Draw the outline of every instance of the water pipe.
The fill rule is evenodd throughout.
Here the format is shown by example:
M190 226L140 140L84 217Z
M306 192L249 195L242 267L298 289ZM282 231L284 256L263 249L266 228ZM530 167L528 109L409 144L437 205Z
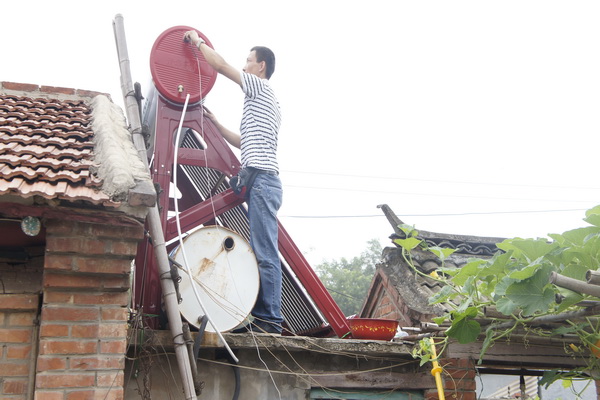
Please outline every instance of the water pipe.
M441 377L442 368L439 366L439 362L437 360L437 356L436 351L435 344L432 338L429 339L431 345L432 359L432 364L433 366L431 372L435 379L436 384L438 392L438 396L439 400L445 400L445 396L442 382Z

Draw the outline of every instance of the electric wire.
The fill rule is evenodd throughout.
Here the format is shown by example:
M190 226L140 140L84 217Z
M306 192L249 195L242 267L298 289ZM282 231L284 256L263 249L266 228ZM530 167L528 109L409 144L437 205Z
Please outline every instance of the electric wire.
M395 215L399 217L448 217L457 216L480 215L492 215L515 214L553 213L566 212L577 212L586 211L587 209L584 208L580 209L564 209L542 210L530 210L508 211L476 212L446 213L407 214ZM348 218L376 218L385 217L385 214L367 214L363 215L285 215L280 217L281 218L315 219L325 219Z
M288 170L283 170L282 173L290 173L310 175L315 175L330 176L366 179L411 181L414 182L429 182L467 185L484 186L502 186L517 187L538 188L561 189L573 189L596 190L600 190L600 187L577 186L567 185L550 185L528 184L497 182L479 182L454 180L436 179L411 178L403 177L391 177L372 175L363 175L323 172L308 171Z
M382 194L403 195L431 197L438 198L442 197L447 198L461 198L474 199L497 200L525 201L546 202L585 203L589 203L594 200L566 199L568 200L549 198L528 198L510 197L484 196L465 194L435 193L424 193L388 190L374 190L353 188L333 187L328 187L308 186L288 184L284 187L289 188L306 189L328 191L340 191L362 193L373 193Z

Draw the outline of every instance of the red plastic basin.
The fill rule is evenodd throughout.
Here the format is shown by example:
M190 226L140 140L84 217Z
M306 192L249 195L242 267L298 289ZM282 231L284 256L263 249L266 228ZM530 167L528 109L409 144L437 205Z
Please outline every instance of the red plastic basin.
M356 339L381 340L389 341L395 336L399 324L398 320L364 318L348 318L347 321L351 329L352 337Z

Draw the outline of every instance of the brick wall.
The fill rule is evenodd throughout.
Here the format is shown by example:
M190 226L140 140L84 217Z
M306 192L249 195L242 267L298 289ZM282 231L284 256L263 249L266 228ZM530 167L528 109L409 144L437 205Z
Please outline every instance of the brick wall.
M461 400L476 400L476 381L475 383L476 373L475 365L472 360L464 359L441 359L439 365L443 367L443 371L441 375L444 388L444 395L446 399ZM430 390L425 392L425 400L436 400L439 398L437 390Z
M37 320L39 301L39 295L24 293L20 294L0 294L0 399L25 399L32 392L30 376L34 373L32 366L35 360L37 337Z
M143 227L139 227L92 224L65 220L46 222L47 238L43 280L43 300L40 317L39 350L36 367L35 400L77 400L98 398L110 400L123 398L123 374L126 343L131 262L135 255L138 241L143 238Z

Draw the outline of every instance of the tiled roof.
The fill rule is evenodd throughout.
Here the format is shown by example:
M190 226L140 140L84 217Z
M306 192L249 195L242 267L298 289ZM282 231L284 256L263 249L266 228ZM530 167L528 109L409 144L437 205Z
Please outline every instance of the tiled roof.
M33 90L28 96L25 90L23 95L0 93L0 194L14 194L22 197L41 196L48 199L75 200L85 200L97 204L110 202L109 197L101 191L102 182L93 176L91 169L93 165L93 148L91 124L91 109L84 99L75 97L61 99L58 93L45 93L47 97L41 97L40 90Z
M40 196L47 199L74 201L82 200L97 205L116 206L120 204L114 193L102 192L103 182L96 174L100 160L94 161L95 134L93 124L92 99L100 93L60 88L2 82L0 86L0 196L8 194L26 198L33 196Z

